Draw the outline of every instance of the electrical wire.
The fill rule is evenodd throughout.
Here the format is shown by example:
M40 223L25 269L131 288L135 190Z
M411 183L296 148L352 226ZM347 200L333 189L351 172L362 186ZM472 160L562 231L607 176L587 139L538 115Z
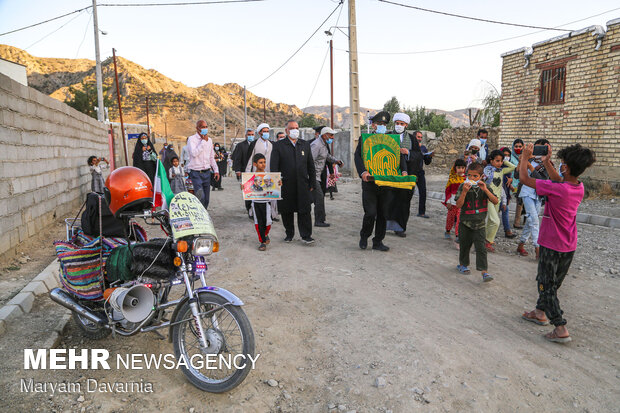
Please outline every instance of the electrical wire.
M451 51L476 47L502 42L529 36L547 31L546 29L515 36L492 41L468 45L454 47L441 49L401 52L372 52L358 51L358 54L379 55L405 55L424 54ZM576 23L606 14L615 11L620 10L620 7L619 7L580 19L556 26L557 27L561 27ZM348 49L334 49L348 53Z
M520 27L529 28L548 30L565 31L571 31L573 30L565 29L551 28L539 26L527 25L522 24L499 21L474 17L462 15L440 11L409 5L386 0L377 0L380 2L390 4L422 11L454 17L489 23Z
M33 27L46 23L65 17L73 14L81 12L88 9L92 7L93 6L88 6L83 8L82 8L50 19L40 22L27 26L17 29L2 33L0 33L0 36L2 36L13 33Z
M41 38L30 45L24 48L24 50L28 50L29 49L33 46L37 44L48 37L61 29L70 23L74 20L81 16L84 11L83 9L82 12L75 16L71 19L56 29Z
M306 104L304 107L308 107L311 99L314 93L317 86L324 67L327 57L329 54L329 46L328 44L327 50L315 82L310 95Z
M93 16L93 13L90 13L90 17L86 26L82 41L81 42L77 50L76 54L75 59L77 59L80 50L85 40L88 30L91 21Z
M266 0L215 0L213 1L183 2L179 3L133 3L121 4L105 3L96 5L99 7L128 7L161 6L180 6L199 5L222 4L238 3L259 2L268 1ZM93 7L91 4L89 6L49 19L33 24L6 32L0 34L2 36L17 32L43 24L60 19L67 16L84 11Z
M270 78L286 65L314 36L322 27L333 14L344 4L342 0L317 28L310 36L309 38L305 40L301 46L283 63L279 67L266 77L262 80L255 84L249 87L248 89L251 89L261 84Z
M182 6L199 5L220 4L237 3L260 2L267 1L265 0L216 0L214 1L185 2L177 3L132 3L120 4L104 3L96 5L99 7L130 7L171 6Z

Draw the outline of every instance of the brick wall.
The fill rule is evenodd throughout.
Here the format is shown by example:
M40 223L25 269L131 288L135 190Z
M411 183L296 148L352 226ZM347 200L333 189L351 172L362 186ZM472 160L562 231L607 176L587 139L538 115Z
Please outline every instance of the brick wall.
M528 67L524 68L526 62L524 49L503 54L502 81L502 91L500 108L501 120L500 144L509 146L516 137L529 141L547 137L555 149L579 142L593 149L597 156L597 162L584 176L618 182L620 178L620 19L609 22L599 50L595 50L596 39L594 26L571 34L533 45L533 50ZM539 105L540 79L544 63L566 60L566 76L565 99L563 104Z
M56 220L75 214L90 189L91 176L87 163L88 156L109 153L106 126L56 100L0 74L0 254L14 249L17 245Z

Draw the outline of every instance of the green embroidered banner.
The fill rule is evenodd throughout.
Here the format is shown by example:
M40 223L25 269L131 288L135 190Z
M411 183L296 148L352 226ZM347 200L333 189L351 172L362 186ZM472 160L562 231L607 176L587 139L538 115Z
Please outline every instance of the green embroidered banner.
M398 188L413 189L417 179L415 175L405 176L401 175L400 162L400 136L395 134L362 134L362 145L361 152L365 167L374 178L374 182L380 186L386 186Z

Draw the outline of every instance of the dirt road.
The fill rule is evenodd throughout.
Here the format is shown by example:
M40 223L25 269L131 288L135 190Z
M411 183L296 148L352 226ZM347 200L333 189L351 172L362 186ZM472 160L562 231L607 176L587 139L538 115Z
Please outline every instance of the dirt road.
M359 412L464 411L547 411L554 412L583 411L595 412L620 411L620 355L619 278L578 269L580 256L594 254L589 250L578 250L576 260L559 294L574 342L567 345L549 344L541 336L552 328L536 326L519 318L523 310L533 308L536 299L535 260L505 253L489 254L489 269L496 277L493 282L483 284L479 274L464 276L456 272L457 252L451 242L443 239L444 206L429 200L430 219L411 218L407 239L387 235L385 242L392 249L387 253L358 249L357 244L362 212L359 184L341 184L335 201L325 200L330 228L315 228L316 246L302 246L297 235L295 242L285 245L282 223L275 223L268 252L258 252L255 232L232 180L224 180L225 190L213 194L210 210L221 240L221 251L211 259L210 283L232 290L246 302L245 309L253 325L260 357L256 368L241 386L225 395L206 394L192 387L178 370L23 371L23 347L38 346L61 310L46 299L40 299L32 313L19 323L14 323L0 342L0 410L41 411L98 411L295 412L355 411ZM21 393L20 378L86 383L89 377L104 382L152 381L154 393ZM60 348L108 348L112 355L131 353L172 353L172 345L150 333L127 339L83 340L71 323L62 338ZM579 226L582 238L599 228ZM619 263L618 249L604 252ZM616 239L618 233L608 229L606 235ZM266 380L277 379L278 386L267 385Z

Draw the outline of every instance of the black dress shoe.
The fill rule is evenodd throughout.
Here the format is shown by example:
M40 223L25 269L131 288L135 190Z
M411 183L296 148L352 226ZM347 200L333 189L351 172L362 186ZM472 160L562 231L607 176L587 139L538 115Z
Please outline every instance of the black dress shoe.
M272 222L278 222L281 220L278 218L272 218Z
M359 242L359 248L365 250L367 247L367 238L361 238Z
M380 251L385 252L389 250L389 247L388 247L382 243L378 243L380 244L373 244L373 245L372 249Z
M319 227L330 227L330 224L325 222L315 222L314 226Z
M399 237L404 238L406 237L406 235L405 231L395 231L395 235Z
M292 237L288 237L288 235L284 240L284 242L288 243L292 242L293 238Z

